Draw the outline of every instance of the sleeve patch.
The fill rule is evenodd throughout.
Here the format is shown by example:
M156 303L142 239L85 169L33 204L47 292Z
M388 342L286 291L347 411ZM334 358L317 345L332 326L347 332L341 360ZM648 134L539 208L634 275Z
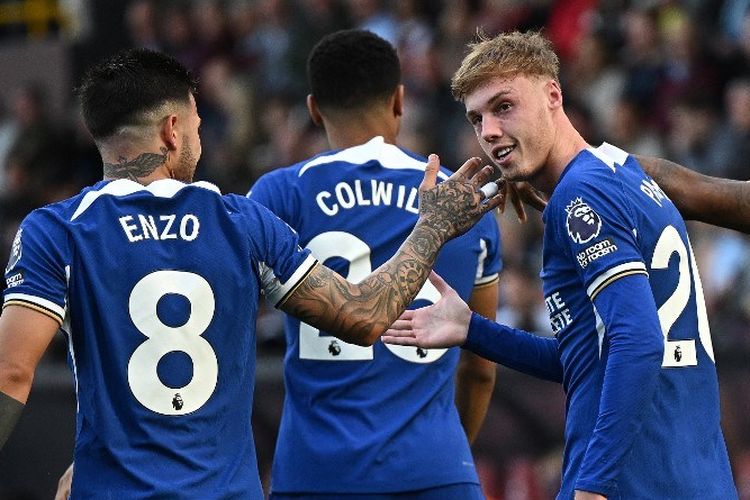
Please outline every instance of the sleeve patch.
M616 252L618 249L617 245L613 242L611 238L605 238L584 249L576 255L577 261L581 268L584 269L591 263L603 256Z
M22 257L22 237L23 229L19 228L12 243L11 251L8 264L5 270L6 274L13 270Z
M602 225L602 219L590 206L583 201L581 197L577 197L568 204L565 209L567 213L566 224L567 233L574 242L578 244L584 244L590 241L599 235Z

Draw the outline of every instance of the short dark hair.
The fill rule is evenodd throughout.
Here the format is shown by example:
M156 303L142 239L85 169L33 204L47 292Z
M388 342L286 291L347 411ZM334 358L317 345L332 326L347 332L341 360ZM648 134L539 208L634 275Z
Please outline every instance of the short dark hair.
M80 99L84 121L92 136L96 139L108 138L123 126L140 124L144 114L168 102L189 102L190 95L196 91L196 81L188 70L175 59L168 55L147 49L131 49L120 52L88 69L76 91Z
M401 79L401 72L399 59L395 49L390 43L373 33L363 30L352 29L334 32L325 36L316 44L309 56L307 66L310 89L320 108L341 110L360 109L377 101L387 99L395 90Z

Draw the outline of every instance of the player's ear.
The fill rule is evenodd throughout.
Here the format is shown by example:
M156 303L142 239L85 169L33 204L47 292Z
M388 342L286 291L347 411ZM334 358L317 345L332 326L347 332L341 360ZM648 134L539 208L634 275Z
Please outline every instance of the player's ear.
M309 114L313 123L317 126L323 126L323 119L316 101L312 94L308 94L307 99L307 106Z
M178 116L175 114L169 114L162 122L160 130L160 137L169 150L177 150L178 133L177 129L178 121Z
M562 98L562 92L559 83L553 79L547 81L545 88L549 104L551 108L558 108L562 106L563 99Z
M394 92L393 97L393 105L392 109L394 116L399 117L403 115L403 105L405 92L405 88L403 84L399 84Z

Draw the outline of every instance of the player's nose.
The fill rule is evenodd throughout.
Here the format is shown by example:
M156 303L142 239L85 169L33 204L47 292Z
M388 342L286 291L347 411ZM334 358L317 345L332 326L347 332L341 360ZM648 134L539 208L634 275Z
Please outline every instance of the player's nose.
M488 143L494 143L503 136L503 132L502 128L497 120L494 120L490 117L486 117L482 119L481 130L481 136L484 141Z

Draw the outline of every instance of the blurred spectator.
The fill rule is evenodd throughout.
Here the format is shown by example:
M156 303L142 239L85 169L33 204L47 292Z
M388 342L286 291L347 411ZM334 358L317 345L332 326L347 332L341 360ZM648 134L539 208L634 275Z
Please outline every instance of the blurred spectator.
M13 120L17 129L17 135L8 152L6 164L6 194L25 207L38 206L60 198L58 191L67 180L59 154L61 145L60 137L48 114L45 91L40 85L29 83L16 90L12 103Z
M160 29L161 37L161 42L165 51L171 54L187 67L193 69L197 67L199 63L198 56L194 49L191 20L187 4L179 1L166 6L161 15L162 21Z
M707 45L699 38L696 24L682 11L677 12L673 8L672 21L668 23L662 33L665 46L669 48L665 53L664 64L654 101L655 106L654 110L656 125L663 130L667 130L668 116L676 101L681 97L701 88L702 97L715 107L719 104L721 85L720 73L713 62L715 58L709 56Z
M398 25L395 16L391 9L387 8L385 0L347 0L353 21L356 28L367 30L371 31L388 41L395 46L398 44Z
M742 78L730 82L725 92L725 106L726 116L719 128L719 132L711 147L712 169L718 175L740 180L750 179L750 169L747 162L750 157L750 79Z
M151 0L134 0L126 7L126 24L130 35L132 46L137 47L146 48L154 50L160 50L160 44L157 37L157 29L155 23L155 6Z
M568 0L553 3L549 19L547 22L548 36L555 46L555 50L564 64L571 60L576 54L580 41L591 30L594 19L595 8L599 2L598 0Z
M621 63L626 72L625 93L633 104L644 110L651 110L654 103L654 96L661 80L662 64L662 47L657 24L657 12L653 9L633 7L625 12L622 18L623 25L624 45L620 53Z
M511 265L504 268L501 284L497 316L497 322L538 334L548 336L552 335L548 313L544 305L541 287L541 282L538 276L523 266Z
M302 101L308 92L306 68L308 54L316 43L326 34L351 26L351 23L348 12L344 5L345 0L297 0L291 11L291 15L288 25L290 35L289 48L287 53L286 68L289 73L289 91Z
M592 114L592 124L595 128L602 129L613 121L614 108L613 104L623 92L626 76L623 68L616 63L615 55L603 34L597 33L591 33L582 37L565 76L564 89L565 94L573 97L578 101L585 104Z
M649 156L663 156L664 150L661 139L647 119L649 115L646 109L641 106L630 96L622 95L614 104L614 110L612 114L612 121L605 127L605 137L607 141L631 153Z
M4 196L8 188L8 184L6 172L6 168L8 157L8 153L15 142L18 131L18 125L11 117L4 101L0 100L0 197Z
M206 62L203 67L199 87L198 111L202 119L201 128L201 139L203 150L200 162L201 166L197 173L199 177L215 183L224 191L244 190L247 177L246 166L255 128L252 100L252 87L238 75L232 72L231 61L225 57L217 57Z
M674 104L669 115L669 132L667 138L668 157L685 166L709 175L717 175L716 166L712 161L710 154L717 133L718 115L716 109L708 99L696 92L691 92L678 99Z

